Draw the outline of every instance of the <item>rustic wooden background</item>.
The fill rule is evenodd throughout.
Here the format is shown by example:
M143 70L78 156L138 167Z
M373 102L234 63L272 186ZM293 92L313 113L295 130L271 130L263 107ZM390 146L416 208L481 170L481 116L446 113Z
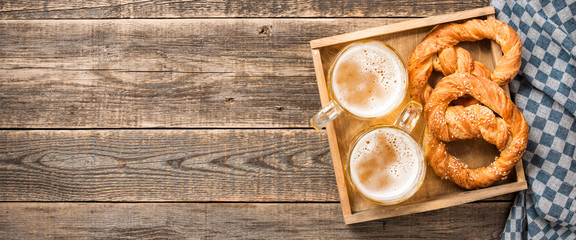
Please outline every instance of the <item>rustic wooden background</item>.
M435 211L346 226L343 222L325 131L314 131L307 120L321 107L318 94L309 44L310 40L410 19L488 6L489 0L458 1L422 0L381 1L357 0L256 1L108 0L0 0L0 158L0 239L63 238L328 238L359 238L364 237L464 239L500 238L514 194Z

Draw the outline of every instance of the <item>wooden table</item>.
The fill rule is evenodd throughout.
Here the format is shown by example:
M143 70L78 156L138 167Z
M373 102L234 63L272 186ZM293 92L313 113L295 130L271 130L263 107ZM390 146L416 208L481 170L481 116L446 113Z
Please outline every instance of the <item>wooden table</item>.
M351 238L374 237L407 238L499 238L515 194L429 212L346 226L342 218L326 133L312 129L308 120L320 107L309 40L416 18L488 6L489 0L459 1L270 1L153 1L9 0L0 2L0 86L0 239L61 238L286 238Z

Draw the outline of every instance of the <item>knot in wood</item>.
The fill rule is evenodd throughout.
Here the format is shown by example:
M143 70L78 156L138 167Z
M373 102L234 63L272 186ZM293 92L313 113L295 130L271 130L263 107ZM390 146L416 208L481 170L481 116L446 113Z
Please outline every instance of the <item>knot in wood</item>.
M271 26L262 26L258 28L258 35L268 35L268 36L272 35L271 28Z

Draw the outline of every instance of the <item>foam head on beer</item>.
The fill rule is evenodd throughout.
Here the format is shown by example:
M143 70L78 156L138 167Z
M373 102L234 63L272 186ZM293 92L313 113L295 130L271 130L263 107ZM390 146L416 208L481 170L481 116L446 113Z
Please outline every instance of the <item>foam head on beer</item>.
M405 69L401 60L395 52L384 44L377 41L366 41L353 44L340 54L339 58L332 67L331 80L333 96L341 106L356 116L368 118L382 116L399 106L404 98L407 85L407 78Z
M423 179L425 166L422 153L417 142L412 139L408 134L398 129L389 127L378 128L367 133L359 139L349 156L349 177L356 189L366 197L375 201L383 203L392 203L403 200L415 193Z

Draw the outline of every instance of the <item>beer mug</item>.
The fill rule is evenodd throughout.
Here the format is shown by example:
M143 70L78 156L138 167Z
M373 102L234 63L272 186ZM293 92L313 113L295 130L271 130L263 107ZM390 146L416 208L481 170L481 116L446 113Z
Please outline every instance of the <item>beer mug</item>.
M423 150L410 134L417 123L423 106L412 100L405 108L392 126L375 126L357 135L347 157L346 164L346 173L349 184L363 197L378 204L386 205L397 204L407 199L417 192L423 182L426 171L426 165Z
M359 119L368 119L381 117L386 115L398 107L403 101L407 93L408 78L406 70L401 59L393 49L383 42L372 40L364 40L350 44L338 53L328 72L327 83L330 95L332 100L310 120L312 126L317 129L322 129L342 112L346 112Z

